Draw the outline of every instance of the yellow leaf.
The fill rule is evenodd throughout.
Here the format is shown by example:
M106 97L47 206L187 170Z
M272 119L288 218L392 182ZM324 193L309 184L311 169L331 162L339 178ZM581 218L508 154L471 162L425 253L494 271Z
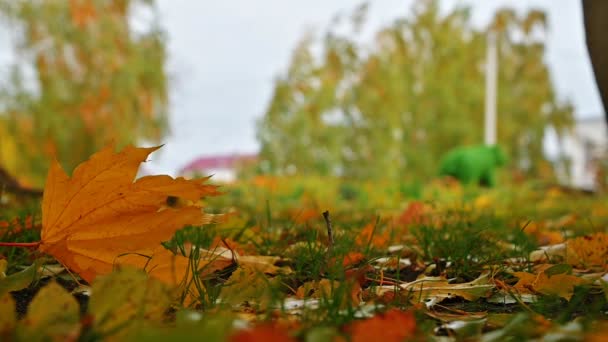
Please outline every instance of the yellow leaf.
M567 240L567 250L566 259L567 263L576 266L586 268L595 266L598 267L606 267L608 260L608 234L604 233L597 233L590 235Z
M89 305L89 312L94 318L93 328L96 332L106 336L110 336L120 339L126 335L155 322L161 322L165 311L169 308L170 300L168 291L160 281L148 277L143 271L130 268L124 268L97 279L92 286L92 293Z
M10 340L14 332L17 320L16 317L15 302L10 294L6 293L0 297L0 339L5 340Z
M516 276L520 280L512 287L520 293L532 293L536 292L547 295L556 295L565 299L570 300L574 292L574 287L588 283L586 280L569 274L555 274L551 275L550 272L544 272L555 265L545 264L537 268L537 273L536 274L525 272L513 272L512 274Z
M30 341L35 340L48 340L42 337L50 338L55 341L75 340L80 335L79 312L79 306L75 298L59 285L53 281L41 289L36 295L29 305L26 316L23 320L19 322L19 334L21 339Z
M161 175L144 177L134 181L140 163L145 161L149 154L160 147L145 148L127 147L118 153L114 153L114 147L110 145L94 155L75 169L70 179L56 161L52 163L47 179L43 200L43 220L39 250L49 254L90 282L99 275L110 273L118 257L131 253L149 254L155 251L161 242L170 239L175 231L187 225L200 225L211 222L212 215L204 214L196 203L201 197L219 194L215 186L203 184L206 179L189 180ZM182 198L189 204L173 208L166 204L169 198Z
M253 304L258 304L262 307L266 307L272 296L272 291L279 283L277 278L270 278L253 266L245 264L239 265L238 269L234 271L227 281L225 286L221 289L220 297L222 301L230 304L237 305L247 301Z

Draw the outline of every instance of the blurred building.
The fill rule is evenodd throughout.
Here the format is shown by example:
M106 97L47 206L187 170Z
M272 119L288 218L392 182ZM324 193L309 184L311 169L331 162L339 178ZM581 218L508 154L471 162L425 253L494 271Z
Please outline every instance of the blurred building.
M226 155L201 157L194 160L180 170L180 174L189 177L213 175L212 180L216 182L232 182L236 180L238 168L245 165L253 163L257 160L257 154L244 154L242 155Z
M562 154L571 161L567 176L562 173L562 180L574 187L590 190L597 190L598 184L604 184L606 175L602 173L606 167L606 160L608 148L608 129L604 118L604 116L580 119L576 121L572 134L564 138L562 145Z

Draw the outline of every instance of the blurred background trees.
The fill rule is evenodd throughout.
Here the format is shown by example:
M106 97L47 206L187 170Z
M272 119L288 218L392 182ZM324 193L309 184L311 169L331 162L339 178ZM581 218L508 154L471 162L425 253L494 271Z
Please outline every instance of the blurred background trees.
M118 146L139 141L159 142L167 130L167 80L165 72L165 37L159 25L153 0L56 0L52 1L0 0L0 11L17 37L19 59L12 69L11 79L0 92L0 166L30 185L42 186L46 174L49 160L56 156L69 173L78 164L110 141L114 141ZM138 18L133 16L133 10L141 14Z
M436 176L439 157L454 146L483 143L484 71L487 33L492 29L497 35L499 68L498 83L498 142L507 150L514 168L528 175L537 175L546 163L542 151L544 131L551 126L561 138L573 123L573 109L570 104L558 101L544 60L546 24L544 13L533 10L521 16L508 8L497 12L489 26L482 30L473 28L469 20L469 9L460 7L445 15L440 13L437 1L419 1L413 6L411 16L398 20L378 32L372 45L362 44L360 37L350 32L343 34L343 25L334 25L319 42L308 34L295 49L288 71L277 79L272 100L258 126L258 139L261 145L261 171L282 174L340 175L355 179L378 178L395 180L406 175L424 181ZM365 6L355 11L350 21L356 34L364 23Z

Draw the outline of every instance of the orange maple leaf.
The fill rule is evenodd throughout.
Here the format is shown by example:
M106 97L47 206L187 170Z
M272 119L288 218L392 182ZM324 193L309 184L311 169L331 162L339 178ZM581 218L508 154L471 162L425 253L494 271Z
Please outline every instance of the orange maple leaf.
M380 339L385 342L400 341L404 341L414 336L416 329L416 321L414 315L411 311L402 311L398 309L392 309L382 314L380 314L368 319L354 322L347 327L347 331L350 332L352 342L362 341L372 341Z
M373 246L377 248L382 248L387 246L389 241L390 236L388 231L382 232L376 230L377 225L375 221L369 223L364 227L362 229L356 237L355 244L360 247L365 247L369 245Z
M175 231L187 225L199 225L211 222L213 215L205 214L197 203L203 196L218 195L217 187L203 183L208 178L189 180L162 175L143 177L134 181L139 165L154 151L161 147L141 148L129 146L118 153L114 153L114 145L109 145L75 168L71 179L56 161L51 165L46 182L42 206L43 212L41 238L38 249L52 256L90 283L98 275L110 273L116 263L126 263L118 260L122 256L130 254L139 255L163 255L162 260L169 260L159 248L161 242L170 239ZM170 199L181 199L186 205L172 206ZM143 267L138 261L135 266ZM165 278L165 282L174 282ZM178 274L186 273L180 270Z

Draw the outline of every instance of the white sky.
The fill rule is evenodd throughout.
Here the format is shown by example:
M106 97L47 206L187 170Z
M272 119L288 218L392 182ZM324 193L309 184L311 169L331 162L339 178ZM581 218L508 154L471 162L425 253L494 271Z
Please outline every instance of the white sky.
M199 156L207 155L256 152L258 147L255 137L255 120L262 116L272 93L274 78L286 69L292 49L306 31L312 29L321 34L338 11L349 12L362 2L358 0L158 0L162 23L168 35L169 71L172 82L171 95L171 134L165 140L165 147L151 157L152 161L145 168L153 172L173 174L187 163ZM463 3L472 5L473 24L482 26L488 22L496 9L507 6L523 11L531 7L538 7L547 11L549 20L548 54L547 58L559 95L575 104L577 117L599 116L603 111L595 85L584 43L584 34L580 0L441 0L444 11ZM412 0L372 0L366 27L371 31L391 22L394 18L408 15ZM0 64L6 61L8 41L0 31Z

